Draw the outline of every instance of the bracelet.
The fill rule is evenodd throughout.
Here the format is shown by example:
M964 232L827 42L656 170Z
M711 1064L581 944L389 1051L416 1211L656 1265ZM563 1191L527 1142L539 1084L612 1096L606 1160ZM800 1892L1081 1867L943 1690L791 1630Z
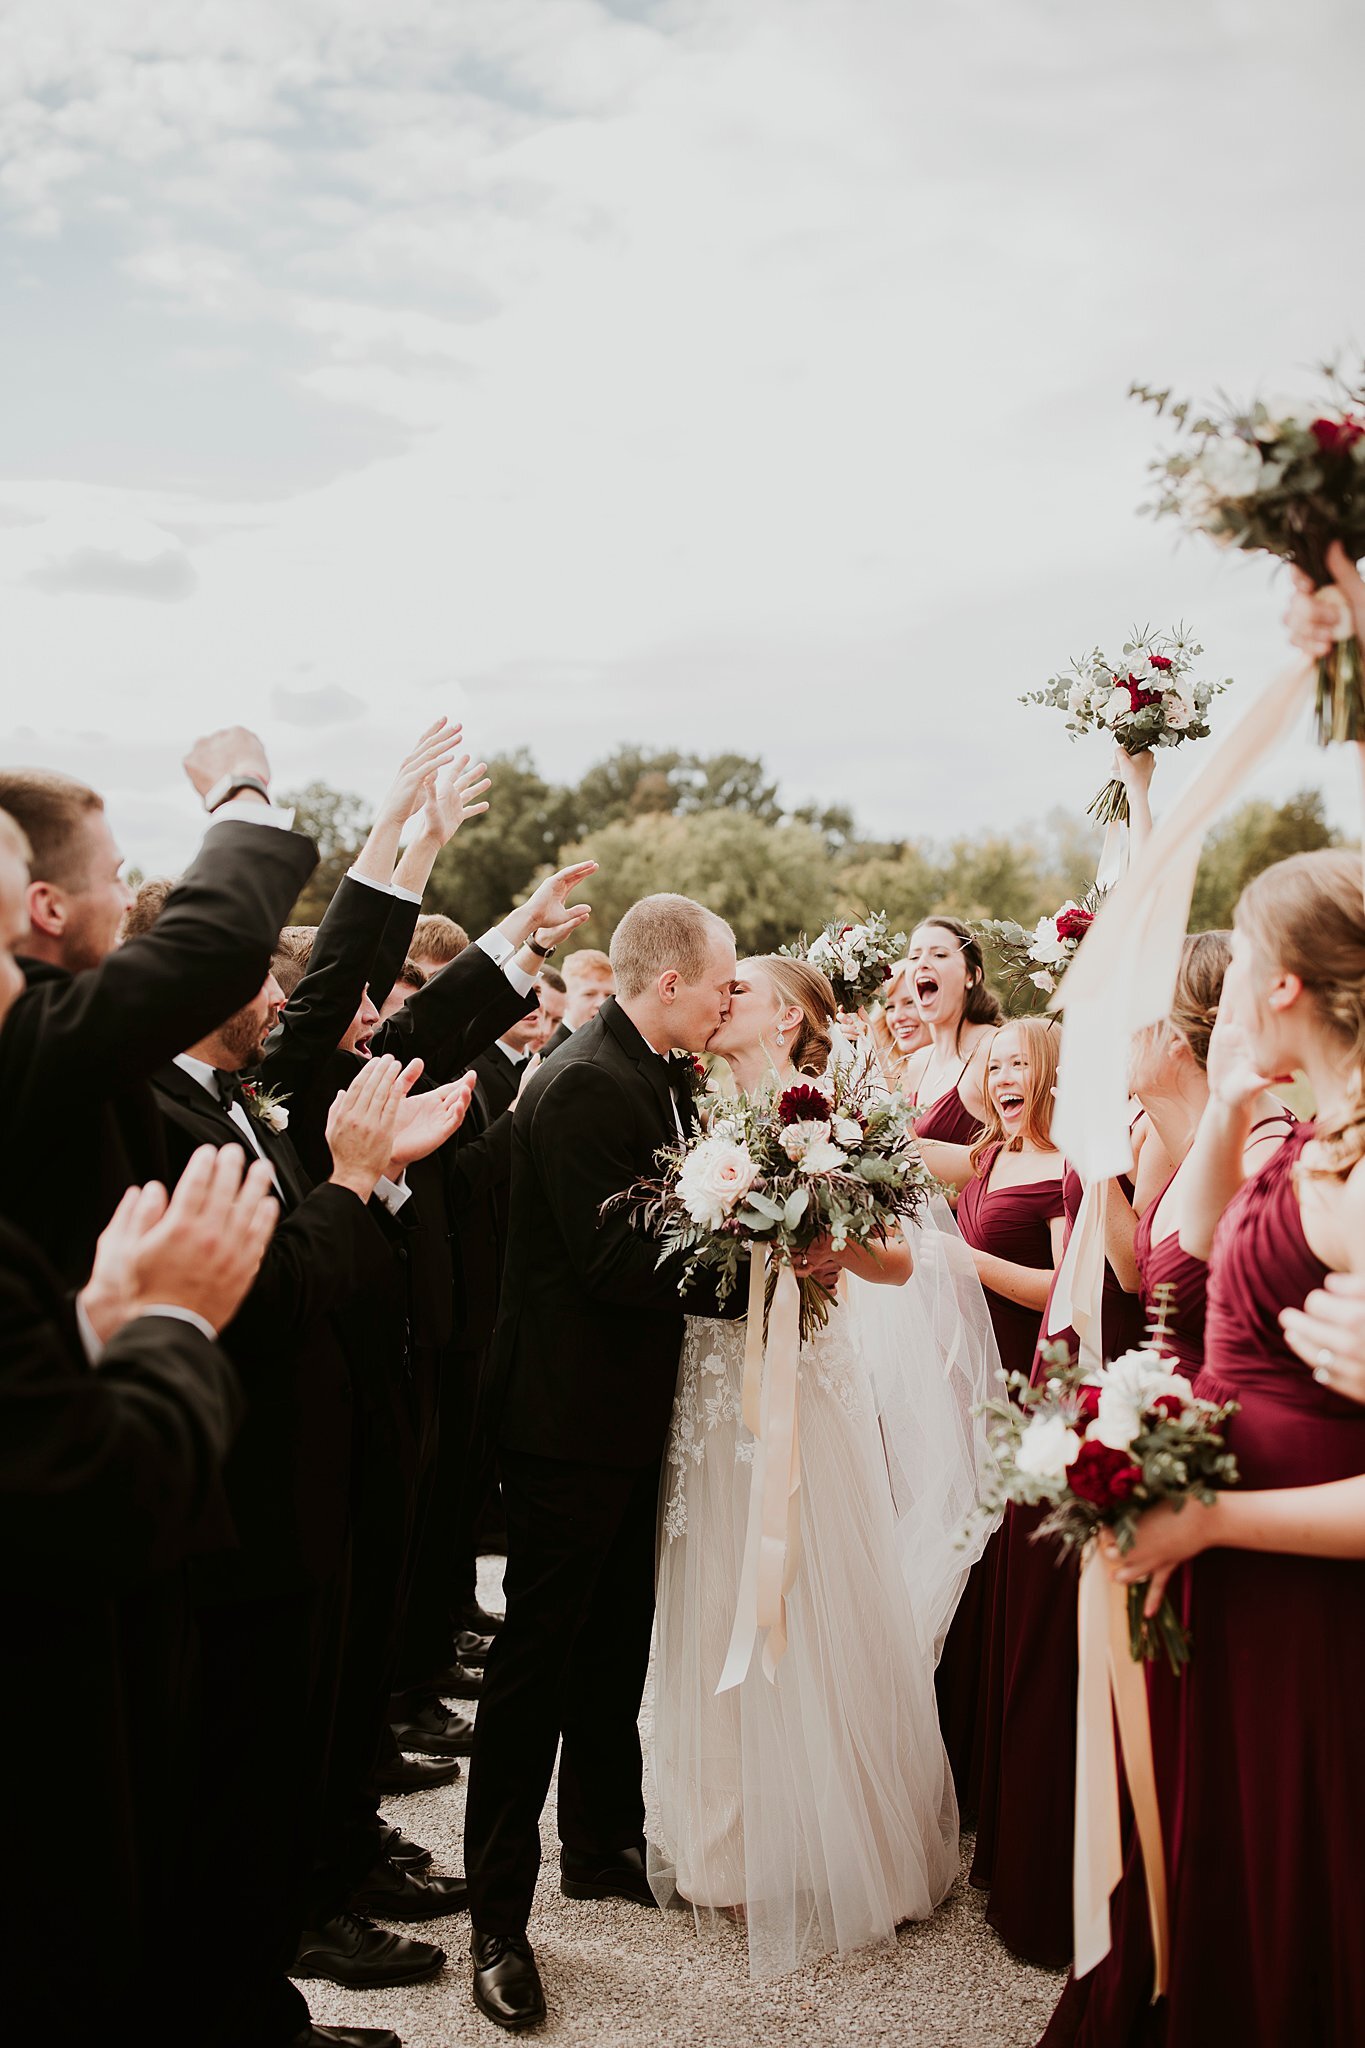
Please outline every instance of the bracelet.
M553 957L557 949L554 945L543 947L537 942L533 935L525 943L530 951L542 960L548 960Z
M230 772L218 780L204 796L205 810L211 814L243 789L257 792L268 804L270 800L268 785L259 777L249 772L235 773Z

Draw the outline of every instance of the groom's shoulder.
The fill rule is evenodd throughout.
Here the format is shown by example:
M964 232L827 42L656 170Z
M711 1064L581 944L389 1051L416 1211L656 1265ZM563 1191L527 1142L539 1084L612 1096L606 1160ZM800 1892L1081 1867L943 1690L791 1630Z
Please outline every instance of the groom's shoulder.
M527 1086L524 1105L533 1109L553 1096L558 1106L590 1094L626 1089L638 1078L636 1068L600 1015L574 1031L570 1039L545 1061Z

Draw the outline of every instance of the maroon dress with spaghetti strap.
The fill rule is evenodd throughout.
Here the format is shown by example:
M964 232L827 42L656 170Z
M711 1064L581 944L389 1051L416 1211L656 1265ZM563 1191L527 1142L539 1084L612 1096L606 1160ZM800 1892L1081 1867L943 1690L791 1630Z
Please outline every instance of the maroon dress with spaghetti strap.
M960 1091L961 1074L958 1081L932 1104L923 1110L915 1120L914 1129L916 1137L971 1147L981 1135L982 1126L963 1102Z
M940 1722L954 1775L960 1810L969 1820L979 1809L987 1729L985 1706L1000 1535L997 1530L971 1574L946 1638L937 1676ZM1061 1178L992 1189L989 1180L1001 1147L996 1146L986 1155L976 1176L962 1189L957 1214L958 1226L967 1244L1013 1262L1046 1270L1053 1265L1051 1221L1063 1213ZM985 1295L1005 1373L1028 1370L1038 1338L1040 1312L1012 1302L987 1287Z
M1204 1359L1208 1263L1182 1249L1177 1228L1153 1242L1153 1229L1166 1195L1177 1176L1173 1173L1162 1192L1138 1220L1133 1251L1138 1268L1142 1301L1149 1324L1161 1315L1164 1325L1163 1352L1179 1372L1192 1379L1202 1370Z
M998 1543L985 1693L980 1805L971 1883L990 1893L986 1917L1010 1950L1038 1966L1063 1969L1072 1957L1072 1889L1077 1652L1076 1629L1077 1564L1049 1539L1034 1540L1045 1510L1008 1506ZM1102 1344L1106 1357L1114 1357L1142 1340L1143 1314L1140 1295L1127 1293L1106 1261L1102 1307ZM1068 1236L1079 1212L1083 1182L1069 1167L1061 1184ZM1032 1381L1046 1374L1041 1342L1029 1362ZM1044 1341L1076 1346L1075 1332L1062 1332Z
M1365 1696L1365 1563L1213 1548L1182 1569L1181 1602L1194 1649L1184 1677L1175 1755L1160 1773L1172 1916L1169 1996L1151 2006L1152 1959L1140 1860L1133 1849L1111 1908L1114 1950L1087 1978L1069 1983L1045 2037L1045 2048L1206 2048L1209 2041L1236 2041L1240 2048L1356 2048L1365 2038L1365 1772L1361 1759L1361 1703ZM1303 1237L1293 1168L1313 1129L1297 1129L1232 1200L1219 1227L1210 1261L1204 1368L1194 1385L1201 1397L1241 1404L1226 1431L1245 1489L1312 1486L1365 1473L1365 1408L1323 1388L1286 1346L1277 1320L1281 1307L1299 1306L1326 1271Z

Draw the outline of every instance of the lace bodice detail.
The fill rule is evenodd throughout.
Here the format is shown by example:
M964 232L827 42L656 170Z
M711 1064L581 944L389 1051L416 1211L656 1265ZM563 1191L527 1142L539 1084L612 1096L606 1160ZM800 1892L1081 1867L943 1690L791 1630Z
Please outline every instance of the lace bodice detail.
M689 1467L699 1466L709 1453L752 1465L755 1441L742 1421L742 1395L747 1319L725 1320L690 1316L686 1321L679 1377L666 1451L667 1484L662 1516L663 1535L670 1542L686 1534L688 1522L686 1479ZM834 1310L827 1325L802 1347L799 1368L800 1399L814 1398L836 1399L850 1414L856 1412L866 1393L846 1315Z

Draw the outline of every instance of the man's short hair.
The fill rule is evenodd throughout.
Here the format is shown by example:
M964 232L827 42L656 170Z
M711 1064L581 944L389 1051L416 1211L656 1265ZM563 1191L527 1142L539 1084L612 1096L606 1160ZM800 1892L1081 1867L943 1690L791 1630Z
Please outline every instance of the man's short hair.
M609 961L615 975L618 995L629 1001L654 984L662 974L673 969L688 985L698 983L706 972L713 944L722 933L733 940L729 926L720 917L692 899L672 893L660 893L640 899L622 918L611 938Z
M567 986L563 975L551 965L547 964L542 966L539 976L540 983L560 993L567 993Z
M566 988L572 991L592 974L613 972L612 962L606 952L593 948L582 948L566 956L562 971Z
M316 934L317 927L284 927L279 934L271 964L273 973L286 998L291 997L307 971Z
M443 966L457 958L470 944L469 934L456 921L442 914L433 913L421 916L417 919L409 950L413 957Z
M425 987L428 979L426 972L410 959L406 959L395 979L394 986L404 985L417 991Z
M139 887L132 903L125 913L120 930L120 943L144 934L155 924L177 884L174 878L156 877L144 881Z
M104 799L86 784L52 771L33 769L0 770L0 807L7 811L28 840L30 879L77 891L88 881L88 857L81 828L84 818L104 810Z
M27 869L31 865L32 853L27 836L16 820L8 811L0 810L0 848L12 855Z

